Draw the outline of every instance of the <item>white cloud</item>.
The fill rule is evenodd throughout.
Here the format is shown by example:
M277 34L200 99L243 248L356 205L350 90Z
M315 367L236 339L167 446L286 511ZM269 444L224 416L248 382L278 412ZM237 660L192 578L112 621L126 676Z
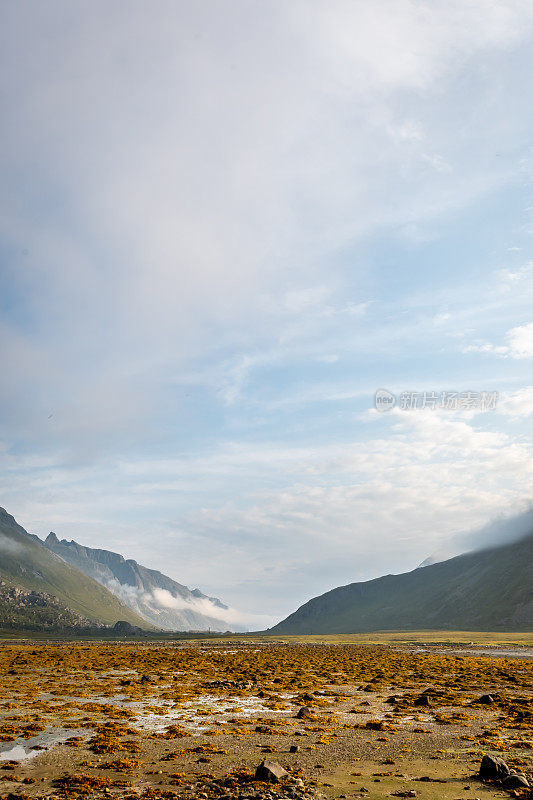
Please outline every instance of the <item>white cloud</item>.
M254 630L263 629L273 624L275 618L271 615L248 614L233 608L221 608L217 606L207 598L188 601L174 596L169 592L163 589L154 589L153 598L156 604L164 608L177 610L186 609L192 610L203 615L217 619L226 625L230 626L234 625L245 626Z
M517 269L504 269L499 271L500 283L498 290L507 292L515 290L519 285L522 292L524 289L524 284L531 284L533 281L533 262L528 262ZM520 251L522 248L508 248L508 250L515 251Z
M508 332L506 337L509 343L509 353L512 358L518 359L529 358L533 357L533 323L515 327Z
M490 429L483 414L472 421L431 411L403 412L396 410L375 419L367 437L360 435L337 442L306 444L243 442L225 443L198 455L127 461L111 465L105 473L97 475L89 468L75 474L65 468L31 472L32 497L27 497L27 471L18 477L4 468L9 495L20 499L11 507L22 523L34 521L32 529L56 530L60 536L73 537L91 546L105 545L189 585L194 584L251 613L286 614L307 597L346 582L413 568L453 535L479 527L499 514L520 510L533 482L533 449L518 430L515 434ZM513 411L513 405L503 406L504 414ZM520 402L516 395L509 402Z
M505 335L506 345L496 345L488 341L476 340L467 345L464 345L461 349L463 353L479 352L480 353L489 353L512 359L525 359L533 357L533 323L529 323L524 325L515 327L507 331Z
M475 340L469 344L461 347L461 353L489 353L504 356L508 355L509 351L508 347L501 345L502 346L497 346L490 342L486 341Z
M299 2L193 4L160 0L156 8L126 2L77 4L61 0L52 6L11 4L2 28L0 82L4 100L0 195L3 240L0 404L7 497L21 521L115 548L188 583L199 582L235 605L254 594L257 610L271 602L286 612L291 601L339 582L411 566L429 553L435 540L518 504L531 482L531 448L518 436L476 426L470 420L413 414L374 420L374 432L358 429L363 401L382 383L380 371L400 380L447 370L438 358L450 335L468 340L466 351L508 356L505 367L531 355L530 325L516 325L515 303L528 303L531 265L505 267L493 292L468 274L446 289L422 278L442 270L417 263L420 245L440 241L445 254L450 214L479 205L487 196L526 181L530 166L519 162L531 123L521 81L529 66L533 7L525 2L441 0L424 6L414 0ZM504 423L529 407L529 395L515 395L501 407ZM297 415L313 402L333 404L326 421ZM373 261L361 246L376 232L381 242ZM409 253L396 258L395 237ZM158 540L157 550L146 544L147 531ZM352 402L341 429L335 422ZM494 161L499 149L514 155Z
M40 8L30 17L14 5L4 19L4 67L3 234L13 252L9 277L24 296L24 312L31 318L34 336L8 324L4 371L4 418L11 431L89 454L124 442L132 425L149 426L165 376L207 351L244 340L251 329L273 335L281 320L265 313L261 298L291 277L285 299L298 314L333 248L385 224L415 224L508 178L507 173L485 170L484 159L495 143L477 140L480 127L500 141L499 123L482 100L475 110L477 129L459 140L447 96L467 59L475 72L476 57L495 57L524 41L531 31L532 9L521 3L434 3L430 11L409 0L379 3L295 3L212 5L208 18L200 7L160 0L157 13L121 2L69 8L69 15ZM452 174L428 174L427 157L453 164ZM425 141L432 140L437 156L427 155ZM13 71L23 49L24 65ZM54 409L54 426L45 422ZM339 283L333 266L331 285Z
M24 547L16 541L1 534L0 535L0 553L4 553L8 555L18 555L24 552Z
M533 414L533 386L528 386L517 391L505 394L498 400L497 412L516 419L525 418Z

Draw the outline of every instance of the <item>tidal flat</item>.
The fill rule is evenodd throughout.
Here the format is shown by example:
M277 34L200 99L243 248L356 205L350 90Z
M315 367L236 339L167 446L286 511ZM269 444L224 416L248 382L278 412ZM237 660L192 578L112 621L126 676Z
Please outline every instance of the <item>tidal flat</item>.
M57 643L3 641L0 645L0 797L14 799L111 797L148 800L211 800L297 798L358 798L415 797L425 800L466 800L531 796L527 786L506 790L498 783L480 781L479 766L484 753L502 758L513 772L522 773L533 787L533 662L527 649L503 647L480 653L478 640L457 650L429 642L422 648L405 643L367 644L261 640L255 641ZM256 768L263 760L279 764L287 773L274 783L256 779Z

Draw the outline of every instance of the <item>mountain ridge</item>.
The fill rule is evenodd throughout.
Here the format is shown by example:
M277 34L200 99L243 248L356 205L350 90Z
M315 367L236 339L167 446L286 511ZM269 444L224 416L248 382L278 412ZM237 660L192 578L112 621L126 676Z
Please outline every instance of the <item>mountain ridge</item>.
M224 620L224 611L229 608L217 598L207 596L198 589L193 590L156 570L143 566L133 559L128 559L116 552L99 548L90 548L73 540L59 539L54 532L50 532L43 544L48 550L99 582L142 617L158 627L168 630L204 630L225 631L230 624ZM233 629L242 627L233 625Z
M310 600L267 632L276 634L335 633L350 633L393 630L533 630L533 532L518 541L462 555L397 575L388 575L368 581L338 587Z
M154 628L99 583L48 550L37 536L28 533L5 508L0 508L0 578L7 586L45 594L58 598L65 607L79 616L98 623L112 625L119 621L125 621L137 627Z

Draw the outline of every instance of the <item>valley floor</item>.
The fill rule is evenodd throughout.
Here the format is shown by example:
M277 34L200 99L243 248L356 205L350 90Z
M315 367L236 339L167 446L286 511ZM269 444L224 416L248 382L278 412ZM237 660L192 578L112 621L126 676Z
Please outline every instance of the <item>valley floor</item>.
M202 642L98 643L0 642L0 797L33 798L115 797L147 800L261 798L357 798L416 797L422 800L485 800L511 796L496 784L482 783L477 776L483 753L503 757L511 768L533 776L533 662L523 641L501 635L502 648L479 652L482 642L470 633L473 645L427 642L421 647L399 639L380 645L311 641L248 640L239 639ZM278 784L255 781L255 769L263 759L277 762L289 772ZM478 701L487 693L493 698L489 705ZM517 790L514 797L529 796L529 789Z

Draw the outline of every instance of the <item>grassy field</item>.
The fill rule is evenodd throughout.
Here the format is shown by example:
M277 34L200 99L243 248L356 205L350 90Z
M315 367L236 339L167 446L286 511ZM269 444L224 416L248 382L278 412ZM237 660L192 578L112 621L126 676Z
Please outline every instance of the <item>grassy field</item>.
M184 640L212 642L217 640L245 642L275 642L324 644L333 645L380 645L389 646L400 645L455 646L533 648L533 633L516 632L428 631L385 631L353 634L279 635L255 634L179 633L147 631L144 638L154 641L172 641ZM101 635L85 635L81 632L75 635L39 632L4 630L0 629L0 639L51 640L93 641L114 639L127 640L132 637L118 636L111 631Z
M404 644L425 644L507 646L533 646L533 632L504 633L500 631L495 632L449 631L384 631L380 632L354 634L312 635L290 636L291 635L266 636L256 637L262 640L272 639L277 641L340 644L381 644L385 645Z

